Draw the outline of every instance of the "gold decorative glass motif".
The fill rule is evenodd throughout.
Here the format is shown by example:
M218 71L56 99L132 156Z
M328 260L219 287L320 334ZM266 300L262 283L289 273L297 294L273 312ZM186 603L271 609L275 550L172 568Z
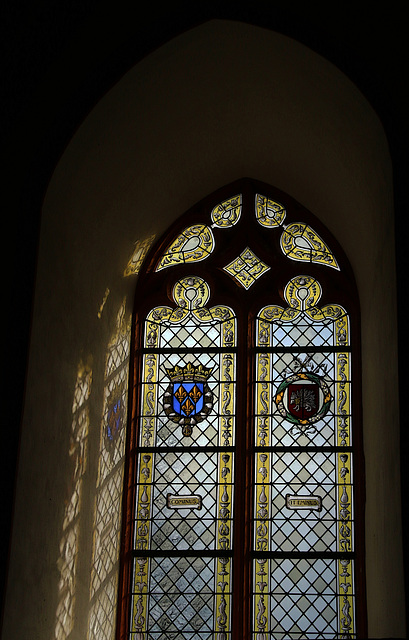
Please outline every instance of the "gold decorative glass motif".
M171 244L166 250L154 271L159 271L168 267L177 265L205 260L212 252L214 248L214 238L210 227L203 224L197 224L186 228Z
M224 229L236 225L240 218L242 211L242 194L237 194L239 195L230 198L220 203L211 210L211 219L213 223L213 226Z
M186 640L229 637L231 628L232 557L233 553L232 525L235 443L236 319L231 309L223 306L206 307L211 293L208 284L200 277L190 276L177 281L173 289L174 307L156 307L146 316L144 332L142 386L141 393L135 519L134 568L131 621L131 637L140 638Z
M285 227L280 240L281 249L286 256L293 260L321 264L339 270L337 261L333 253L317 233L313 230L311 226L301 222L296 222Z
M255 406L255 483L254 506L253 597L254 633L260 638L290 639L303 638L355 638L354 534L354 514L352 494L353 462L351 431L351 418L349 320L346 311L338 304L318 306L322 289L320 283L312 277L303 275L292 279L283 291L288 307L265 306L257 316Z
M254 254L252 250L246 247L236 259L224 267L224 270L228 273L242 286L246 289L249 289L264 273L271 268L263 262Z
M255 203L256 218L260 225L267 227L279 227L283 222L286 216L286 210L283 205L273 200L259 194L256 194Z

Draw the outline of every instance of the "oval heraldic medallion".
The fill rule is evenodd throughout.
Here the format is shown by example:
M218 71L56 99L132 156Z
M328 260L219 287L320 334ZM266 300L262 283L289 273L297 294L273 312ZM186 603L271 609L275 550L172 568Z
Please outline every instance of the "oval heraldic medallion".
M329 409L332 397L327 382L320 376L313 373L299 373L286 378L279 386L275 398L275 402L279 413L295 426L301 432L313 429L312 425L326 415Z

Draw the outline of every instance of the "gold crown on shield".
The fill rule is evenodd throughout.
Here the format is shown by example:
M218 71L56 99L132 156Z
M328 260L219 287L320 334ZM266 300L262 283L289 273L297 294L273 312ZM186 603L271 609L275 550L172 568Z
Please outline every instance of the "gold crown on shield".
M177 365L172 368L166 368L167 374L170 380L174 382L181 381L201 381L206 382L211 374L213 368L208 368L201 364L196 366L189 362L188 364L183 367Z

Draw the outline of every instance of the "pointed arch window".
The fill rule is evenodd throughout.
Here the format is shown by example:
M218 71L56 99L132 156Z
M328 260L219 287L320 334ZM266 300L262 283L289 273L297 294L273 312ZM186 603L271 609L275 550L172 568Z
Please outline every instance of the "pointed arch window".
M363 539L363 470L360 429L359 310L353 274L342 250L319 221L286 194L251 180L242 180L211 196L187 213L148 256L137 285L130 392L130 419L124 505L123 553L118 637L125 640L205 640L354 638L365 636L365 613Z

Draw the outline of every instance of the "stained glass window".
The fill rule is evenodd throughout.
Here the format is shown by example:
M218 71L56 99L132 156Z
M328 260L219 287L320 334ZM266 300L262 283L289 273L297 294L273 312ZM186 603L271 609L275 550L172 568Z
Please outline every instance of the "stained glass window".
M259 183L241 181L198 204L197 225L182 217L179 231L160 242L141 271L136 300L131 387L131 413L124 508L123 556L118 637L128 640L240 640L353 638L365 635L365 615L362 508L363 490L359 421L359 399L357 297L352 272L339 246L317 220L285 194ZM196 261L187 253L172 263L173 249L192 239L200 244L203 230L211 232L211 251L201 252ZM191 229L199 233L188 238ZM301 210L306 216L299 224Z

